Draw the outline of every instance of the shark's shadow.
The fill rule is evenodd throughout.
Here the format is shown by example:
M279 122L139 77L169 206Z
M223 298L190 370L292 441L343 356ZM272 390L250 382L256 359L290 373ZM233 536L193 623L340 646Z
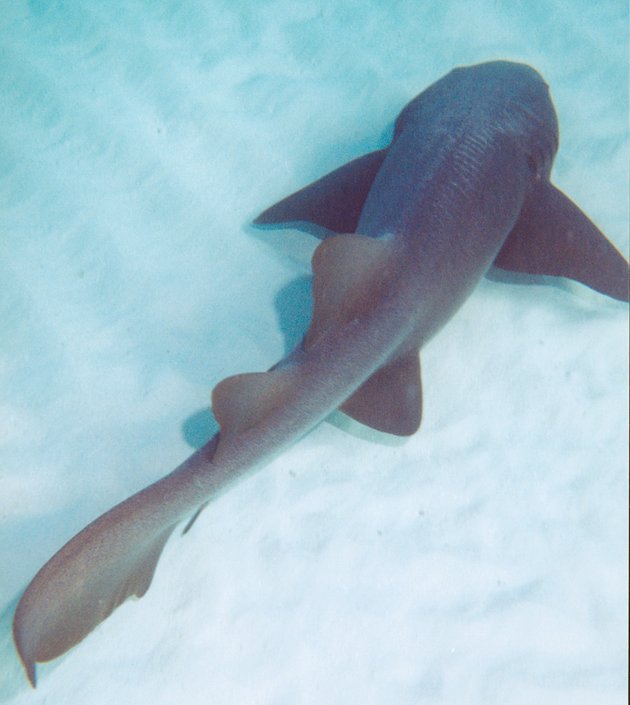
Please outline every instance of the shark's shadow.
M312 308L312 276L302 275L291 281L278 292L274 303L277 313L279 327L284 337L284 353L287 354L297 346L306 332L311 318ZM209 406L194 413L187 418L182 425L182 432L185 440L191 447L199 449L220 429Z

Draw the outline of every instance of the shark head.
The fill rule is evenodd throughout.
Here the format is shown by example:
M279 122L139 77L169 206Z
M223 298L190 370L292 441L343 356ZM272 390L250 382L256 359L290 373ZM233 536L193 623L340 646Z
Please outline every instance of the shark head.
M449 115L454 120L461 119L462 111L453 112L452 105L466 106L476 125L491 125L496 130L517 141L524 152L533 174L540 178L549 176L553 159L558 148L558 122L547 84L536 70L525 64L507 61L493 61L471 66L457 67L433 84L408 104L398 117L395 126L395 137L411 122L422 124L440 122L442 131L450 134L457 133L458 125L449 123ZM487 100L480 102L477 98L482 85Z
M548 178L559 143L558 121L547 84L537 70L525 64L506 61L493 61L466 68L455 69L451 74L460 75L464 74L470 90L475 90L475 86L484 85L491 88L495 98L487 104L488 118L494 120L501 131L515 138L526 153L529 167L538 178Z

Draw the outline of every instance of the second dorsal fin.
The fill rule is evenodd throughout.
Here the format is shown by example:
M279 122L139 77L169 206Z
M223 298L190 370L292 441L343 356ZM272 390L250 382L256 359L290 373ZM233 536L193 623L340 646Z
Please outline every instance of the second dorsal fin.
M213 412L220 426L219 442L214 459L220 465L224 453L227 452L233 440L246 433L264 425L267 418L288 403L299 382L299 367L294 367L263 372L239 374L225 379L215 386L212 393L212 402Z
M253 428L265 414L283 403L284 379L287 373L272 371L268 372L238 374L227 378L222 381L212 390L212 404L213 412L221 428L221 437L235 435Z

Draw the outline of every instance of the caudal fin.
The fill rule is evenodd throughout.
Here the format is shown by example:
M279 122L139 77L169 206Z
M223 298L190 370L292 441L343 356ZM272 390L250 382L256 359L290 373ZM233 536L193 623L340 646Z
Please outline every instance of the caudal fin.
M142 597L149 587L161 552L176 524L202 504L194 482L200 468L206 467L216 448L217 436L177 470L118 505L94 521L73 538L44 565L31 582L18 603L13 622L14 641L30 682L35 688L36 682L36 663L49 661L61 655L78 643L130 596Z

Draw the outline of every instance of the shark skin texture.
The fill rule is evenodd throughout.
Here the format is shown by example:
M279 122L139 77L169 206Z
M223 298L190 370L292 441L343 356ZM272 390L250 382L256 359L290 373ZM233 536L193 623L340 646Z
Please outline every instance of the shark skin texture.
M412 100L398 116L391 145L344 165L265 211L254 222L264 227L307 221L327 230L313 256L314 314L301 345L266 372L241 374L222 380L212 392L212 406L221 430L173 472L114 507L78 533L41 568L23 594L15 612L13 630L15 644L31 685L36 686L36 663L53 660L78 643L130 595L142 596L150 585L162 548L177 524L196 514L222 491L298 439L338 408L366 426L405 437L419 429L422 407L419 349L450 319L493 265L510 271L570 277L610 297L628 302L628 263L583 212L548 181L558 143L557 120L546 83L532 67L504 61L455 69Z

